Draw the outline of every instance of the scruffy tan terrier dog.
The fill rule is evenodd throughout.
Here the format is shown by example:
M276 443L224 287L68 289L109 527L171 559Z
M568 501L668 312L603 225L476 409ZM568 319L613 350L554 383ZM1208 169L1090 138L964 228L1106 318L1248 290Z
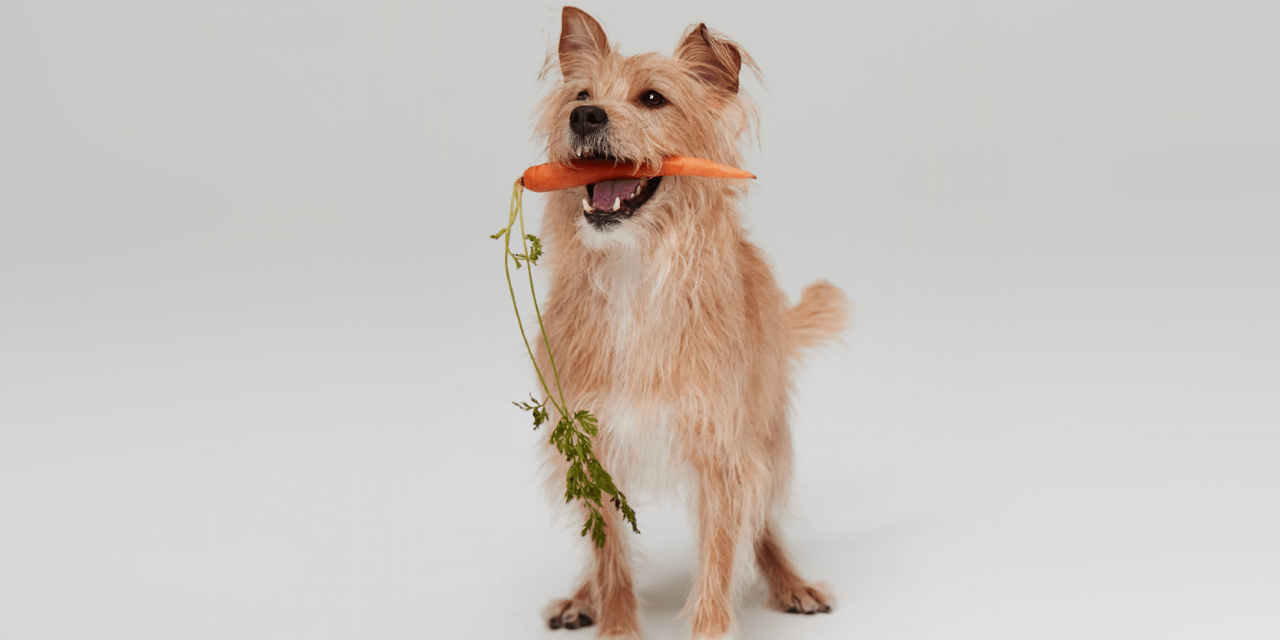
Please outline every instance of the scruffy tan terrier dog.
M790 306L759 249L747 240L737 203L745 188L739 181L673 176L614 180L553 192L541 228L553 277L543 319L570 405L593 411L601 424L594 451L625 493L664 492L688 497L696 515L699 558L694 588L685 611L697 639L723 638L734 632L734 594L753 557L768 584L770 607L790 613L829 612L833 601L828 591L800 578L780 540L777 517L787 501L793 456L787 415L792 369L802 349L836 335L845 325L848 304L840 290L822 281L807 287L798 305ZM557 56L549 56L547 70L563 76L543 101L538 130L547 140L548 161L569 162L579 158L610 158L658 165L665 156L684 155L741 167L739 140L754 128L755 111L738 90L741 66L759 72L742 48L699 24L686 32L671 58L654 53L631 56L617 54L598 22L578 8L564 7ZM629 532L615 512L606 508L607 541L571 598L554 600L544 612L552 629L599 625L599 638L639 638L638 607L627 550ZM565 460L548 444L550 476L563 495ZM545 348L537 356L544 371L550 369Z

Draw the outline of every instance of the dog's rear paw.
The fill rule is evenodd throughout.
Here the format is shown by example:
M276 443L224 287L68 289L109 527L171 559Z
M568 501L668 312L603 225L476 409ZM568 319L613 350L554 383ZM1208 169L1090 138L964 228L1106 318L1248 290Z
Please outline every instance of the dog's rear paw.
M788 613L812 615L818 613L830 613L833 609L835 601L826 585L797 582L775 591L771 596L771 603L776 609Z
M592 626L595 621L595 613L588 602L583 599L554 599L543 611L543 618L551 629L574 629Z

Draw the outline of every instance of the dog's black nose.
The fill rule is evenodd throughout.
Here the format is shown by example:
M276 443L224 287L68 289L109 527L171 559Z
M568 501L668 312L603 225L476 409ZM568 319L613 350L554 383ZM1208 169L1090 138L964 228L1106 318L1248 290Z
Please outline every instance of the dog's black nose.
M570 117L570 125L572 130L579 135L584 136L601 130L607 122L608 116L604 109L597 106L579 106L572 111Z

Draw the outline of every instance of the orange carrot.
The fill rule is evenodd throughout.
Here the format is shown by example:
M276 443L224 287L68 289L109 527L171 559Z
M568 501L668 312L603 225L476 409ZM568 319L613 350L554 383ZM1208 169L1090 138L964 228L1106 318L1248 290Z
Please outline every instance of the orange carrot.
M677 156L663 158L661 169L655 172L651 166L638 167L633 163L616 163L610 160L585 160L568 163L547 163L527 168L520 181L527 190L538 192L552 191L590 184L606 180L625 178L648 178L656 176L672 176L677 175L721 178L754 179L754 175L743 170L718 164L705 159Z

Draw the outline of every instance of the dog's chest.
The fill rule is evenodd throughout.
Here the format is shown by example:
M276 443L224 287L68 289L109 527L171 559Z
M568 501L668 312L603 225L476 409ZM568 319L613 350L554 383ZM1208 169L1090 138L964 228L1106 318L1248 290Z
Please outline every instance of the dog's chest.
M674 408L666 404L645 403L643 399L614 392L608 397L600 411L601 430L607 435L608 444L605 462L615 480L624 491L638 498L659 498L677 495L691 475L691 469L682 454Z
M678 355L671 337L678 332L679 319L668 312L670 291L664 290L662 272L642 262L623 258L612 264L597 284L607 300L604 311L609 325L611 386L600 410L602 428L609 433L611 462L624 488L653 496L674 494L688 477L688 469L680 452L676 404L668 394L656 394L652 382Z
M605 304L602 310L608 328L610 368L614 373L614 386L633 386L636 376L644 376L643 369L663 366L664 360L676 356L673 351L665 347L678 321L668 310L671 292L663 289L662 271L633 253L618 256L596 275L594 285L602 293Z

